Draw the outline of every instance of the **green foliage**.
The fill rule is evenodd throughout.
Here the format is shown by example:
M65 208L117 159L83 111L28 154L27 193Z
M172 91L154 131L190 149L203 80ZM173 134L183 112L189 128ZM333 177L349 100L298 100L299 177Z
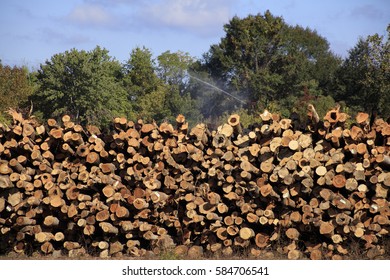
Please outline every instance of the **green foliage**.
M188 120L193 122L199 115L196 102L191 97L188 93L188 84L186 78L186 71L193 60L189 55L181 52L175 53L165 52L158 57L158 64L156 64L149 49L143 48L137 48L132 51L129 61L124 65L125 78L125 82L128 93L128 98L134 105L136 116L149 120L154 120L158 122L165 120L174 121L176 117L179 113L184 114Z
M284 27L284 22L282 18L278 17L273 17L268 10L264 15L249 16L243 19L234 16L229 23L224 26L226 34L218 45L212 45L205 57L205 66L207 70L212 76L222 80L229 87L240 92L243 98L255 99L258 100L262 99L267 100L276 93L275 89L281 82L281 77L276 73L271 73L269 70L277 61L280 54L279 50L281 45L281 31Z
M56 54L48 61L40 67L36 76L39 88L32 97L36 109L41 112L44 118L58 118L65 114L71 115L72 119L83 124L88 123L103 126L107 125L115 116L124 116L129 117L131 114L131 108L126 98L126 92L121 83L122 75L120 63L110 57L107 50L97 47L89 52L72 49L64 53Z
M156 67L150 50L144 47L142 48L136 47L138 48L133 49L127 62L123 66L125 77L124 75L125 86L127 91L128 99L133 102L143 95L152 93L154 91L162 84L161 80L157 76L155 70Z
M4 65L0 62L0 122L9 122L9 116L5 113L9 108L18 109L22 109L28 106L28 97L32 94L34 90L34 86L27 68L23 67L12 67Z
M390 45L389 41L390 33L390 24L389 26L387 39L377 34L369 36L365 39L360 38L355 47L349 51L349 55L340 68L338 72L338 86L335 97L338 100L343 100L355 111L364 111L369 112L376 111L384 117L390 117Z
M237 92L241 98L248 100L252 103L258 103L257 108L267 108L278 103L284 106L277 106L285 116L291 112L291 105L304 89L304 84L314 80L322 94L328 94L334 81L334 74L341 60L330 52L328 42L315 31L297 26L293 27L285 23L283 18L274 16L268 11L263 14L253 15L243 18L234 17L225 27L226 34L217 45L212 45L209 51L204 58L203 68L206 73L210 73L212 77L218 79L227 90Z
M168 93L166 97L166 106L170 109L171 115L166 117L170 120L173 121L178 114L183 114L190 123L195 124L200 118L200 112L198 108L198 102L191 97L190 90L190 81L187 76L188 71L196 60L187 53L180 52L172 53L170 51L166 51L157 57L158 61L157 72L158 77L166 84Z
M170 116L169 111L166 105L166 98L167 92L165 87L159 86L158 88L150 93L144 95L139 97L137 101L137 108L139 109L138 113L138 117L148 121L155 120L160 121L165 118Z
M287 24L282 17L274 16L268 10L264 14L250 15L244 18L234 17L224 27L225 34L217 44L212 44L201 60L196 60L187 53L166 51L154 59L151 51L145 47L133 49L124 65L110 57L107 50L97 47L91 51L73 49L56 55L41 65L39 70L31 75L25 68L3 66L0 60L0 121L7 121L4 111L11 107L21 109L29 107L31 101L34 106L34 115L39 119L58 118L67 113L77 122L106 126L113 117L124 116L129 119L142 118L148 121L174 121L178 114L184 114L191 125L201 121L211 124L218 124L234 112L240 114L243 126L261 121L258 115L266 109L285 118L296 112L304 120L307 115L307 104L312 102L321 118L338 102L343 111L353 116L357 111L377 112L384 118L390 117L390 24L386 38L377 34L359 40L346 59L342 60L331 52L327 40L312 29ZM238 96L242 103L229 95Z
M187 84L185 79L187 71L194 62L196 60L187 53L180 52L172 53L170 51L166 51L157 57L158 62L157 71L157 76L167 84L174 85L181 85L186 86Z
M321 119L326 115L326 112L335 106L335 102L333 98L329 95L324 95L322 91L319 87L319 84L317 80L309 80L311 81L304 82L299 85L299 88L302 88L301 92L289 99L282 100L281 104L283 108L285 108L290 112L294 112L298 114L302 120L307 118L307 105L310 104L314 105L318 114Z

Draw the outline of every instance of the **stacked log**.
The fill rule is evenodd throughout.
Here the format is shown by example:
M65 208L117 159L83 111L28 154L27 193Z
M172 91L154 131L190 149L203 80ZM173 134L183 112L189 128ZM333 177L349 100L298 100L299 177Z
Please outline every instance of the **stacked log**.
M233 115L215 131L210 131L205 124L198 124L190 130L184 116L178 115L175 125L166 122L159 124L115 118L110 132L102 134L97 127L76 125L67 114L60 120L49 119L44 126L31 119L24 119L13 111L13 125L0 124L0 250L2 254L12 251L23 254L65 254L71 257L90 254L102 257L119 257L123 255L144 256L151 252L155 254L172 247L177 254L196 258L207 252L230 256L239 249L259 257L265 250L277 250L289 258L334 259L349 258L350 243L361 243L367 258L375 258L386 253L383 244L389 235L390 139L390 125L380 118L370 124L368 114L360 113L350 128L346 126L347 115L335 109L328 112L322 122L316 117L303 129L290 119L284 119L267 111L261 114L262 123L251 126L250 130L242 128L239 115Z

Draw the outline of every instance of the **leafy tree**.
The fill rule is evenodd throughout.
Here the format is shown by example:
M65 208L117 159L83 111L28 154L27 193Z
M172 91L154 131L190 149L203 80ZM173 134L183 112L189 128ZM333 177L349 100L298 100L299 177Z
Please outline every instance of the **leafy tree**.
M390 116L390 45L389 41L390 35L390 24L387 29L387 39L377 34L367 37L366 39L360 38L355 47L350 50L348 56L338 71L339 85L335 98L338 100L344 100L346 104L356 111L364 111L369 112L376 111L385 117Z
M274 69L283 75L284 86L281 90L287 93L291 92L291 88L296 88L299 93L303 91L305 85L315 82L319 90L325 95L330 95L335 81L335 74L342 61L340 57L336 56L330 51L330 47L328 41L314 30L296 25L297 26L288 26L284 31L285 40L283 46L285 55L280 62L281 69Z
M129 101L137 101L138 98L146 94L148 94L156 90L158 86L162 84L160 80L156 74L156 68L154 60L152 58L152 54L150 50L144 47L142 48L136 47L138 48L133 49L127 62L123 65L125 77L124 78Z
M195 62L195 59L188 54L180 51L172 54L170 51L166 51L157 57L158 63L157 70L157 74L161 80L165 83L167 90L166 101L171 113L171 117L172 119L179 114L184 114L190 123L194 123L200 119L200 112L198 108L198 103L191 97L190 90L190 80L188 76L189 70Z
M187 53L184 53L180 51L175 53L171 53L170 51L166 51L157 57L158 62L157 71L157 76L167 84L173 85L177 85L184 90L188 84L188 79L186 79L187 73L188 70L195 61L196 60Z
M73 120L82 123L89 123L99 125L107 125L113 117L120 116L129 116L131 112L131 108L126 98L126 93L122 84L122 79L121 64L108 55L108 51L97 46L96 48L88 52L83 50L79 51L75 49L54 55L51 60L40 66L37 75L37 81L39 88L32 97L32 99L37 110L42 112L44 118L57 118L64 114L69 114Z
M148 121L152 120L160 121L166 118L171 117L171 113L169 109L166 104L166 99L167 91L164 86L160 86L150 93L144 95L138 98L137 103L138 113L138 117Z
M307 106L309 103L314 105L318 114L320 118L324 117L328 111L336 105L334 100L331 95L325 95L319 87L319 82L315 79L302 83L298 86L303 90L295 95L289 97L281 101L282 107L286 109L284 116L288 117L290 112L294 112L298 114L302 120L307 119Z
M16 66L12 67L4 65L0 62L0 121L5 121L8 119L8 115L4 112L10 108L17 109L23 108L27 106L28 97L33 93L34 87L29 73L27 67L18 67Z
M258 103L257 109L262 109L269 106L271 102L278 102L299 94L303 91L303 84L313 80L318 81L318 86L324 94L328 94L334 78L334 72L340 63L340 59L333 55L329 49L329 43L322 37L312 30L298 26L293 27L285 23L283 18L274 16L267 10L264 14L252 15L242 18L234 17L224 28L226 34L219 43L211 46L209 52L204 55L204 71L221 81L226 90L240 94L241 98L247 99L251 103Z
M198 117L198 113L195 102L191 98L187 91L186 70L192 62L192 58L187 54L181 52L175 53L165 52L157 58L158 63L152 58L152 54L148 48L135 48L131 53L128 61L124 66L125 82L128 93L128 99L133 103L138 117L148 120L152 119L158 122L165 120L173 121L179 113L184 114L187 118L192 120Z
M223 81L227 89L240 91L243 98L255 99L259 99L259 93L266 99L275 94L276 86L281 83L281 76L277 73L272 73L269 71L272 64L276 62L281 44L281 31L284 27L283 19L279 17L274 17L267 11L264 16L260 14L256 16L250 15L243 19L234 16L229 23L224 26L226 34L218 45L212 45L209 52L205 55L206 69L213 77L217 77Z

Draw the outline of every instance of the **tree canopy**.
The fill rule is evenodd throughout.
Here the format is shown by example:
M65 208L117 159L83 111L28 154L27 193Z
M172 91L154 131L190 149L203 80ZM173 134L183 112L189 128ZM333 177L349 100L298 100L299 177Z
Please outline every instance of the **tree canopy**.
M337 84L338 88L335 95L336 99L345 101L351 107L356 110L371 112L375 111L385 117L390 117L390 44L389 40L390 36L390 24L387 29L387 38L375 34L366 38L360 38L355 47L350 50L349 54L338 71L338 76L339 80Z
M196 103L187 92L188 86L185 79L185 73L192 62L192 58L187 54L179 52L175 53L165 52L158 57L157 60L153 59L151 51L144 47L142 48L136 48L131 52L130 57L123 67L125 75L124 78L128 96L128 100L132 103L137 117L155 121L172 120L180 113L185 114L191 120L197 118L198 114Z
M11 108L16 109L22 109L27 106L28 97L32 94L34 89L34 85L30 75L27 68L23 67L12 67L4 65L0 62L0 121L5 121L8 117L5 111Z
M107 50L98 46L90 51L73 49L54 55L35 72L29 73L27 68L0 65L0 121L8 107L23 108L33 105L35 115L44 119L57 118L68 113L76 122L105 126L115 117L123 116L133 120L141 118L158 122L166 120L173 121L178 114L184 114L190 123L202 121L215 123L220 118L238 111L248 123L257 119L260 112L266 109L286 117L293 113L306 116L308 103L314 104L321 117L338 101L352 115L360 111L377 113L386 118L390 116L390 24L387 37L376 34L360 39L344 60L330 50L329 42L313 29L290 25L281 17L267 12L241 18L236 16L223 26L224 34L220 41L210 46L201 59L196 59L187 53L166 51L156 56L147 47L136 47L130 51L128 60L122 63L111 57Z
M267 107L271 102L284 100L302 94L305 88L304 84L314 80L322 94L328 94L334 73L341 61L330 51L328 42L311 29L288 25L282 17L275 17L267 10L264 14L250 15L244 18L234 17L224 27L226 34L221 40L219 44L212 45L204 57L204 70L212 77L222 82L226 89L237 93L242 98L257 104L256 109Z
M57 118L64 114L70 115L75 121L100 125L107 124L115 116L128 116L132 110L130 104L126 100L126 92L122 84L122 68L120 63L109 56L108 51L99 47L97 47L89 52L82 50L71 49L70 51L54 55L51 59L41 66L37 73L37 77L38 89L32 97L36 109L42 113L44 118Z

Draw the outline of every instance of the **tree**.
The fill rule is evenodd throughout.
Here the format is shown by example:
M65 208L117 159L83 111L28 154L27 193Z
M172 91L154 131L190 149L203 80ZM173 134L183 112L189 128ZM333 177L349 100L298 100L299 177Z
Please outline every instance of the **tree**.
M255 16L251 15L243 19L234 16L229 23L224 26L226 36L222 38L220 43L216 45L212 45L209 52L205 56L205 64L207 71L214 77L223 82L227 90L240 92L242 98L249 98L250 100L262 98L264 100L275 94L275 90L281 82L281 76L277 73L272 73L269 71L272 64L276 62L281 44L281 31L284 27L283 19L279 17L273 17L268 10L264 15L260 15Z
M133 49L127 62L123 65L124 73L124 77L128 98L130 101L135 102L142 96L150 93L156 90L159 85L161 85L161 81L159 79L156 74L156 68L154 60L152 58L152 54L150 50L144 47L142 48L136 47L138 48Z
M156 63L149 49L145 48L135 48L131 53L129 59L124 66L125 80L126 87L128 94L128 98L134 105L137 117L149 120L154 120L158 122L165 120L174 121L175 117L180 113L186 115L188 119L192 120L198 116L197 106L190 96L187 91L186 70L192 62L192 58L187 54L180 52L175 53L165 52L158 57Z
M285 40L283 44L284 54L281 61L281 69L274 69L283 75L284 86L281 90L287 93L291 91L291 87L295 87L298 85L297 91L299 92L303 90L302 86L314 80L318 84L318 88L324 95L328 95L332 93L332 88L335 81L335 74L342 61L341 58L333 54L330 50L330 46L327 40L321 36L314 30L297 25L295 26L288 26L284 31Z
M111 121L113 117L122 116L128 117L132 111L129 103L126 98L126 92L122 84L122 71L121 64L108 55L108 51L97 46L96 48L88 52L83 50L79 51L75 49L54 55L51 60L40 66L36 76L39 88L32 97L35 106L38 111L42 112L44 118L58 118L64 114L70 115L76 122L93 124L101 126L105 126Z
M158 62L157 71L158 77L164 82L167 89L166 101L171 113L171 117L172 119L179 114L184 114L190 123L194 123L200 119L200 112L198 108L198 103L191 97L190 84L190 80L188 74L189 70L195 62L195 59L188 54L180 51L173 53L166 51L157 57Z
M297 26L291 26L284 22L283 18L274 16L268 10L264 14L252 15L242 18L234 17L224 28L226 34L219 43L211 46L209 52L204 55L204 70L211 76L220 81L226 90L239 94L242 99L246 99L251 103L258 103L257 110L269 106L270 102L279 102L287 98L303 92L303 84L315 80L323 94L328 94L331 82L333 82L334 72L340 63L340 59L331 53L328 42L315 31Z
M180 52L172 53L170 51L166 51L157 57L158 62L157 71L157 76L167 84L176 85L180 87L184 91L188 85L186 77L188 70L195 61L196 60L187 53Z
M367 37L366 39L360 38L355 47L350 50L349 54L338 71L339 85L335 98L338 100L344 100L353 110L371 112L375 111L385 117L390 116L390 45L389 41L390 35L390 24L387 29L388 32L386 41L383 36L376 34Z
M34 87L29 73L27 67L18 67L16 66L12 67L4 65L0 62L0 121L4 121L8 119L8 117L5 111L11 108L16 109L20 109L26 107L28 104L28 97L33 93Z

